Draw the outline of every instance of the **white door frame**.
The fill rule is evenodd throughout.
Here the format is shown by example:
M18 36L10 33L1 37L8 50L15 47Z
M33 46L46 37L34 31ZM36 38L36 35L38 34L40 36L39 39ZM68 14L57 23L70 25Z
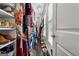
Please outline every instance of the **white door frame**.
M54 3L53 6L53 32L52 30L53 34L52 36L53 38L53 43L52 41L53 45L53 56L56 56L57 54L57 50L56 52L57 48L57 45L55 37L55 33L57 29L57 3Z

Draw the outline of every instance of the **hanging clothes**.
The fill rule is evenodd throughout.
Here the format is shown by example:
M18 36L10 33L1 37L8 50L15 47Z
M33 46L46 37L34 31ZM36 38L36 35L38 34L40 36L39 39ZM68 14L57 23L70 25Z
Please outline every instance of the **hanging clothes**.
M24 38L25 33L24 35L23 30L23 18L24 10L21 4L20 5L19 3L20 7L19 9L20 9L18 13L16 14L17 24L18 29L17 32L19 30L20 33L18 33L17 38L17 49L16 47L17 53L16 51L17 56L27 56L28 55L28 51L27 47L28 49L27 38Z
M36 45L36 44L37 40L36 42L37 38L35 32L33 32L32 35L32 48L35 49Z
M41 35L43 32L42 31L44 27L44 20L43 18L40 26L39 29L39 36L38 34L39 38L40 39L41 39Z
M30 22L30 26L33 27L34 23L33 24L33 20L31 16Z
M27 50L28 46L27 41L23 40L23 55L26 56L28 55L28 48Z
M31 13L30 9L31 11L30 6L30 5L31 4L27 3L25 5L25 13L26 15L30 15Z
M21 10L16 14L17 24L18 29L17 32L19 29L19 33L17 35L17 49L16 47L17 53L16 52L17 56L23 56L23 55L22 42L21 38L22 30L22 24L23 22L22 21ZM17 15L18 13L18 17ZM20 18L20 16L21 16L21 17ZM19 53L19 51L20 51L20 52Z
M23 29L23 32L25 34L26 38L26 39L21 41L20 44L23 44L21 45L22 46L23 54L25 56L25 55L30 55L30 51L32 46L32 40L33 39L31 35L31 27L33 27L33 20L32 20L32 8L30 3L27 3L25 4L25 14L23 15L23 24L22 24L23 27L22 28ZM24 5L21 3L22 6L24 6ZM18 45L19 45L19 44ZM19 46L20 47L20 46Z

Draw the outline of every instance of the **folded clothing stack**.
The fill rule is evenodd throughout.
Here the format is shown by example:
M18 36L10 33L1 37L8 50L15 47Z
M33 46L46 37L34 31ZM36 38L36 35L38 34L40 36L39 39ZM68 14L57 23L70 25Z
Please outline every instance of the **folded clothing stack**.
M8 40L1 35L0 36L0 44L3 44L9 42L9 40Z

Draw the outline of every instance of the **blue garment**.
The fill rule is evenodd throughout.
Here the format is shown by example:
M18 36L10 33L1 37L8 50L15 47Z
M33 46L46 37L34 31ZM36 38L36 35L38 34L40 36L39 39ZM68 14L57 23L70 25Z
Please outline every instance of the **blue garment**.
M31 33L31 36L28 41L29 42L28 45L28 49L31 49L31 47L34 49L35 49L36 43L36 38L37 40L35 33ZM32 44L33 45L31 45L31 44Z
M35 33L33 31L32 36L32 48L35 49L36 43L37 38L36 37Z
M32 37L32 35L28 40L28 49L31 49Z

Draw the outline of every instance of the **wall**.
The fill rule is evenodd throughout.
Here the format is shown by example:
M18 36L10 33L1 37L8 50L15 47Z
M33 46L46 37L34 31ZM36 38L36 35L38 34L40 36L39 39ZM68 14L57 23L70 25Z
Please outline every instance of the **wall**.
M78 47L79 43L79 4L75 3L71 4L71 3L68 4L67 2L66 4L65 3L61 4L57 4L57 26L56 39L55 38L57 45L61 46L62 49L60 50L62 51L57 53L57 56L59 54L63 56L63 54L66 55L64 54L69 55L77 55L78 57L79 53L79 45ZM56 49L59 51L58 48Z

